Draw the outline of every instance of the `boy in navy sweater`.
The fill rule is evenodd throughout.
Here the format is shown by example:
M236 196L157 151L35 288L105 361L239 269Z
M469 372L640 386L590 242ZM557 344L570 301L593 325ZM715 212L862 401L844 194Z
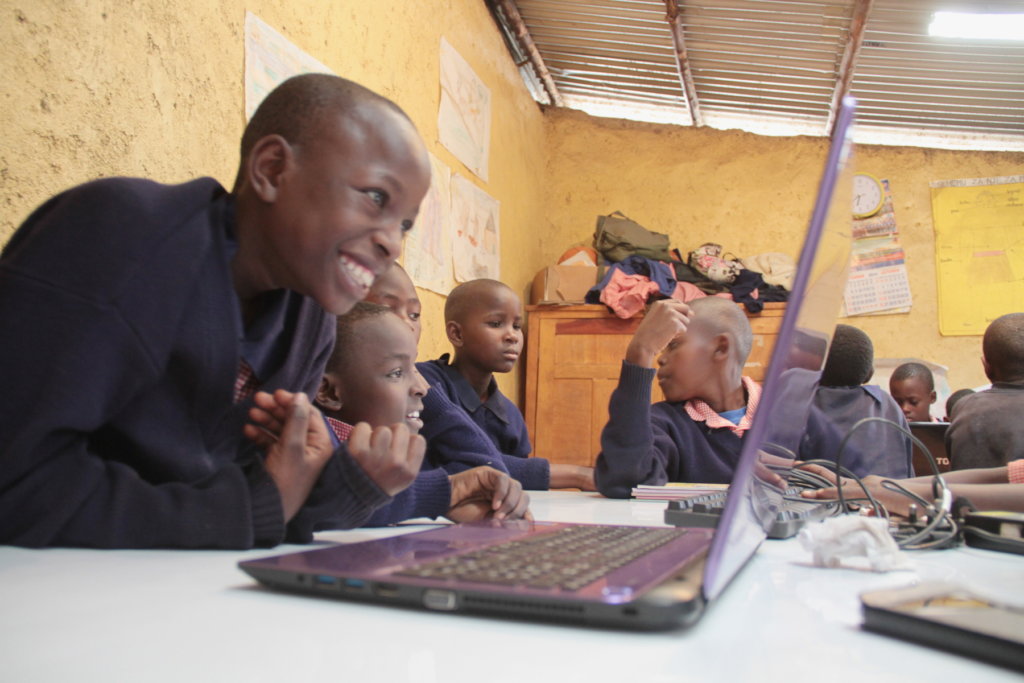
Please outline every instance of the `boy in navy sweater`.
M894 399L876 385L865 384L873 374L873 344L866 333L850 325L838 324L836 328L813 400L807 428L801 447L801 458L806 459L820 458L835 461L839 456L841 465L860 477L872 474L892 478L913 477L911 442L908 436L893 426L909 430L906 418ZM839 445L857 421L870 417L889 419L892 425L876 422L863 423L849 438L840 457Z
M386 428L405 422L411 433L418 433L423 425L420 415L429 386L415 368L416 340L414 332L387 307L363 301L347 314L338 317L336 345L328 361L316 400L338 444L386 438ZM416 517L436 517L443 515L459 523L485 518L518 518L526 514L529 499L518 483L506 474L489 467L475 467L449 476L443 468L423 468L412 485L397 495L390 504L378 510L367 525L385 525Z
M455 350L454 357L444 354L438 359L417 365L438 396L448 400L432 403L429 397L424 412L424 434L428 441L428 451L439 456L442 464L461 461L457 451L479 454L483 452L497 455L510 473L530 489L567 488L595 490L592 468L550 463L542 458L528 457L532 449L523 417L517 406L501 393L494 378L494 372L511 372L523 347L522 307L518 296L503 283L488 279L478 279L458 285L449 295L445 307L446 333ZM481 446L477 437L481 433L485 435L485 443ZM546 481L536 475L547 472ZM466 425L475 425L478 430L466 429Z
M929 422L934 421L929 411L937 399L934 383L934 377L930 369L924 364L915 362L903 363L895 369L890 377L889 384L889 392L899 406L908 422Z
M652 304L626 350L618 384L609 401L609 420L603 430L595 474L598 490L607 497L628 498L633 487L641 484L660 485L672 482L729 483L740 455L743 435L752 423L761 392L759 384L741 374L752 345L752 332L747 318L735 303L718 297L706 297L687 303L669 299ZM666 401L651 404L652 381L656 376ZM657 370L652 367L657 356Z
M430 180L428 154L411 121L394 103L350 81L321 73L289 78L265 98L246 127L234 189L230 194L211 178L171 187L139 179L111 178L76 187L44 203L16 232L0 256L0 328L15 331L0 338L0 543L34 546L244 548L311 539L314 529L357 527L415 478L424 453L424 441L400 424L388 438L330 449L323 421L310 404L334 340L334 320L365 296L371 283L400 253L402 234L411 227Z

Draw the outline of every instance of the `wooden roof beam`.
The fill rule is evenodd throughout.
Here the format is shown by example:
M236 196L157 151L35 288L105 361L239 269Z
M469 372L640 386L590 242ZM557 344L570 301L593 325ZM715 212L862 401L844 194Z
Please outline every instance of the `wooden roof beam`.
M692 72L687 53L680 17L679 0L665 0L667 13L666 18L670 27L676 59L677 68L684 94L694 125L699 127L704 125Z
M848 36L837 74L835 87L829 109L828 118L825 129L828 135L832 135L839 106L845 96L850 92L857 60L862 47L867 19L871 10L873 0L855 0Z
M528 59L550 100L556 106L564 106L564 102L562 97L513 0L495 0L495 4L502 11L518 42Z

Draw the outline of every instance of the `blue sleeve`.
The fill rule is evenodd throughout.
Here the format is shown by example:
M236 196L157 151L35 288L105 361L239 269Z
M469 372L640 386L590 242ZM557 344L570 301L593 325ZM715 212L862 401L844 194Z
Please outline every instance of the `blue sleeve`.
M609 419L601 434L601 451L595 464L595 480L598 490L605 496L615 498L629 498L633 487L640 484L663 485L669 480L667 463L680 461L679 449L660 420L655 420L652 413L651 393L655 370L623 361L618 385L612 394L609 404Z
M385 526L407 520L422 517L436 518L445 514L448 510L451 498L451 487L447 472L441 469L428 469L420 472L413 484L395 496L389 504L377 509L364 525L370 527Z

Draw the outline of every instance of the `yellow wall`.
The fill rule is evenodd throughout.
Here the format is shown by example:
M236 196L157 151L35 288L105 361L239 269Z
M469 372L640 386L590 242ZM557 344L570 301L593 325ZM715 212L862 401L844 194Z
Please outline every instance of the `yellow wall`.
M548 126L547 187L544 229L549 232L542 258L552 263L566 246L589 239L593 232L596 215L619 210L650 229L669 234L674 245L684 252L711 240L740 256L779 250L795 257L802 241L827 148L827 140L807 137L763 137L737 131L697 129L596 118L577 112L550 109L544 117ZM976 386L987 382L980 365L980 337L941 337L937 325L934 247L929 188L930 180L1017 175L1024 170L1023 153L958 152L905 147L857 146L854 167L890 181L896 219L906 253L914 304L910 314L854 317L843 321L862 328L872 337L877 357L918 357L948 366L950 387Z
M594 119L575 112L540 112L527 94L482 0L338 0L253 1L141 0L131 1L0 0L0 115L5 125L0 141L0 245L42 200L66 187L101 175L140 175L171 183L209 174L230 185L237 162L237 142L243 128L243 22L247 8L332 69L392 97L409 112L433 153L458 173L470 177L501 203L502 279L522 294L536 270L552 262L567 246L590 238L596 214L620 209L649 227L669 233L683 250L713 238L741 255L767 251L796 252L827 143L817 138L763 138L748 134ZM945 152L909 148L861 147L858 166L892 182L896 216L907 252L915 304L911 314L852 319L874 338L878 356L917 355L949 366L952 387L981 384L977 337L941 338L936 329L933 247L928 188L929 180L1021 173L1023 154ZM444 35L491 89L493 109L489 183L481 183L437 143L438 45ZM421 290L425 305L421 357L433 357L448 349L441 322L443 297ZM502 390L517 396L518 378L501 377Z
M134 2L41 0L0 0L0 117L5 123L0 141L0 245L33 209L55 192L99 176L136 175L173 183L208 174L230 187L238 161L237 144L244 126L243 33L245 10L251 11L332 70L393 98L410 114L433 153L455 172L471 178L501 203L502 278L521 292L542 260L532 228L544 218L540 201L545 130L540 110L528 95L484 2L473 0L352 0L344 1L138 0ZM493 111L488 184L479 181L437 142L439 43L443 35L491 89ZM443 335L442 296L421 290L425 306L421 357L435 357L450 348ZM512 375L501 378L502 389L515 396L519 385Z

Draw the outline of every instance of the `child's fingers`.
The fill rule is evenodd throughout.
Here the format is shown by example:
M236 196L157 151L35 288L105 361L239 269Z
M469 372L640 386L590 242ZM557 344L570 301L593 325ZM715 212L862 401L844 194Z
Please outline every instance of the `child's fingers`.
M266 411L261 408L255 406L249 409L249 418L254 423L257 428L265 430L270 433L275 435L281 433L283 426L282 422Z
M310 414L308 398L300 393L294 397L288 419L285 422L281 431L280 444L291 454L297 454L301 456L305 454L306 437Z
M256 425L250 424L243 425L243 435L248 439L257 445L265 449L276 443L277 439L275 435Z

